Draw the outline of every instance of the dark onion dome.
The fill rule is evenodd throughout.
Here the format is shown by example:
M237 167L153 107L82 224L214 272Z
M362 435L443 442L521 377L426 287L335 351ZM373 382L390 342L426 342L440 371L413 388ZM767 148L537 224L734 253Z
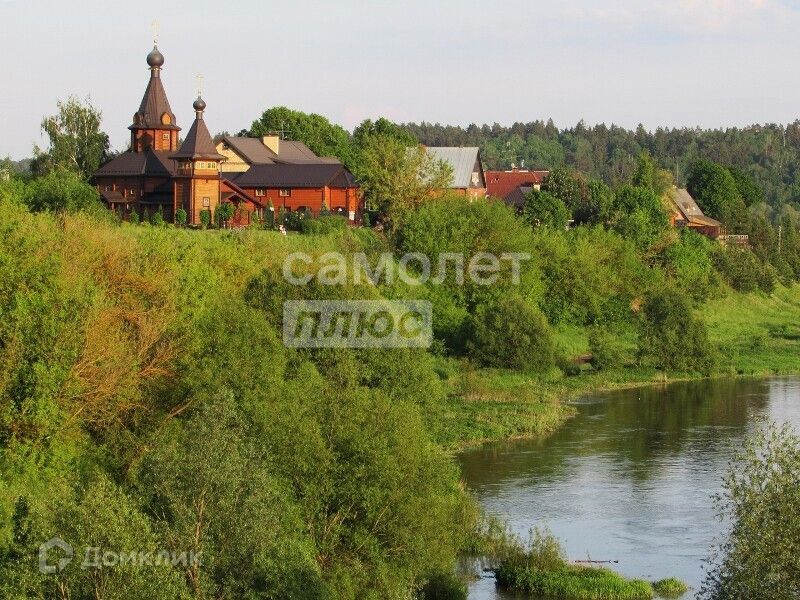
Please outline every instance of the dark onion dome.
M147 64L151 67L159 67L163 66L164 62L164 57L162 53L158 49L155 44L153 49L147 56Z
M194 110L199 112L204 110L206 108L206 104L204 100L203 100L199 95L195 101L194 100L193 106Z

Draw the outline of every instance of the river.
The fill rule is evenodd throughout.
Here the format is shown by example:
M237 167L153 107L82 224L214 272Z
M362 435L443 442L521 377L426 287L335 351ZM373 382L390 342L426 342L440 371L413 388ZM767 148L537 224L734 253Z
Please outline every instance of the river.
M675 575L697 590L703 578L705 558L726 527L716 519L712 495L721 490L721 478L733 452L762 419L791 423L800 430L800 378L763 380L716 380L673 384L665 387L627 390L590 397L574 403L579 413L555 434L545 440L506 442L467 452L459 457L465 482L487 513L505 519L514 532L525 536L532 525L547 526L563 542L570 559L619 560L611 567L628 576L652 580ZM512 598L497 591L490 573L470 585L470 600Z

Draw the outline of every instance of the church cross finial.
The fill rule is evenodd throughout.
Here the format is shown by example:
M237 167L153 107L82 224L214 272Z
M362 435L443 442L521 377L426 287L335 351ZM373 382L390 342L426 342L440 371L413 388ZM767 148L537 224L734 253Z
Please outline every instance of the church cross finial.
M157 45L160 31L160 24L158 20L153 20L151 23L151 28L153 35L153 40L155 45Z
M198 97L202 95L203 76L201 72L196 75Z

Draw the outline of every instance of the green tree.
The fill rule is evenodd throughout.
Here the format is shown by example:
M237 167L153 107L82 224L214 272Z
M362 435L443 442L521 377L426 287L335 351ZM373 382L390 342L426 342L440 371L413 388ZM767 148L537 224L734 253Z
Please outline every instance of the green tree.
M56 169L41 177L36 178L26 184L22 193L22 200L31 210L38 211L64 212L95 211L103 208L97 190L83 181L76 173L62 169Z
M523 217L534 227L542 226L560 229L565 228L571 216L569 211L563 201L548 192L534 189L525 196L525 203L523 209Z
M218 212L218 216L220 221L219 225L223 227L226 226L234 215L235 211L235 206L229 202L225 202L220 204L217 208Z
M729 166L727 169L733 177L737 188L747 207L752 207L764 202L764 191L752 178L739 168Z
M728 227L730 233L745 233L747 229L748 215L746 206L737 186L736 181L730 171L719 165L707 160L699 160L692 167L687 182L687 188L705 214L722 222Z
M638 348L639 360L643 363L668 371L693 371L709 375L713 370L715 360L714 351L709 340L704 322L693 313L691 302L686 295L676 289L662 289L648 294L645 300L639 325Z
M786 600L797 597L800 590L800 512L796 509L800 504L800 436L786 423L782 427L770 425L760 430L746 441L744 448L737 452L723 480L723 491L716 499L720 518L731 524L726 538L710 561L710 567L699 596L707 600L720 600L732 598L756 598L766 600Z
M536 308L517 295L502 296L498 301L479 305L472 321L471 335L468 344L468 352L474 359L487 366L510 368L531 372L545 372L554 366L554 344L551 330L544 315Z
M210 210L206 209L200 211L200 215L201 229L207 229L211 224L212 216Z
M34 147L35 160L32 168L36 174L45 174L62 168L76 173L84 180L88 180L106 158L109 145L108 135L100 130L102 113L87 100L83 102L73 96L57 103L58 113L44 118L41 124L41 130L49 137L49 148L45 150Z
M382 211L391 228L396 229L407 212L430 200L434 194L448 188L452 180L452 168L446 163L435 158L420 147L408 147L404 141L389 135L378 134L364 136L354 168L354 172L360 183L368 208Z
M579 208L584 202L585 198L585 189L584 182L579 178L575 172L570 169L563 167L557 167L550 171L543 181L541 189L562 201L568 210L572 211Z
M319 114L309 113L293 110L283 106L277 106L263 112L260 118L252 123L249 133L250 137L261 137L271 133L284 132L288 139L300 141L307 145L317 156L335 157L342 161L345 165L349 166L352 158L352 149L349 133L339 125L333 124L327 119Z

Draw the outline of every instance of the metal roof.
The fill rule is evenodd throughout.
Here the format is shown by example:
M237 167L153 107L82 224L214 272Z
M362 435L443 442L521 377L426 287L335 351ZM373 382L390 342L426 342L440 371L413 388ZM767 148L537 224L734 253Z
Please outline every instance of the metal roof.
M170 177L176 173L176 164L170 157L170 151L154 151L149 149L143 152L134 152L130 150L122 153L103 165L95 172L94 177L113 176L132 176L143 175L157 177Z
M196 159L223 160L225 157L217 152L208 129L202 117L202 111L198 111L196 118L191 127L186 137L178 151L172 155L173 158Z
M138 110L134 115L134 123L128 128L132 130L141 129L180 130L176 123L176 118L170 107L159 73L160 69L154 68L151 72L151 76ZM166 113L169 117L169 123L162 123L162 116Z
M485 187L485 180L482 172L479 172L479 184L473 184L472 177L476 164L479 160L479 147L425 147L426 152L437 159L445 162L451 166L453 170L453 181L451 185L452 188L470 188Z
M222 142L239 155L246 162L252 165L282 163L296 164L315 163L342 164L338 159L329 157L320 158L302 142L291 140L280 140L277 154L267 147L260 138L236 136L224 136Z
M689 222L703 225L716 226L722 225L721 223L710 217L705 216L699 206L686 189L680 188L673 188L671 192L671 199L680 214Z

